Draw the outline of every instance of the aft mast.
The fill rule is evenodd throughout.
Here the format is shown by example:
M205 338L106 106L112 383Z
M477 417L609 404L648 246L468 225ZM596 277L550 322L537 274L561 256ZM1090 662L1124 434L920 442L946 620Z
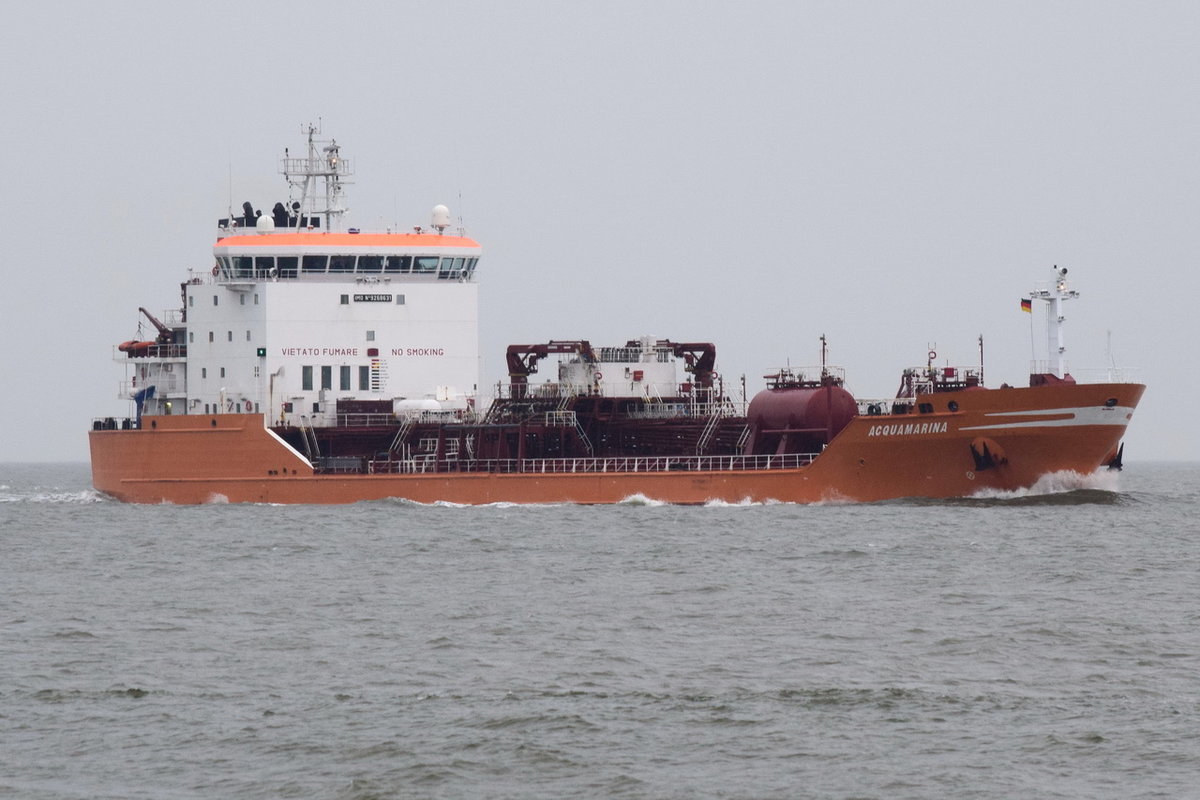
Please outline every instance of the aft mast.
M305 216L325 216L325 230L337 232L344 230L342 219L347 210L344 206L344 185L353 183L347 179L353 172L350 162L340 156L339 147L332 137L328 142L315 138L321 133L320 126L309 123L303 130L307 135L307 156L300 158L290 157L286 148L280 171L292 188L289 200L291 215L297 227L301 227ZM324 208L318 197L318 179L324 183Z

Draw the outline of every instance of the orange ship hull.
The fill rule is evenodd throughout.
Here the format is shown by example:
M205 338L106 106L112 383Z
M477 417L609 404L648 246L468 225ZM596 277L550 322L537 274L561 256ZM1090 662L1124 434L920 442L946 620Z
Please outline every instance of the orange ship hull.
M1043 476L1060 470L1088 474L1110 462L1145 387L1138 384L1062 384L1047 386L952 392L918 396L930 413L855 417L807 466L783 469L628 472L430 472L414 474L318 474L304 457L264 427L262 415L192 415L145 417L139 430L91 430L90 443L94 487L121 501L147 503L263 502L335 504L397 497L423 503L618 503L634 495L671 503L869 501L908 497L942 498L968 496L983 490L1014 490L1029 487Z

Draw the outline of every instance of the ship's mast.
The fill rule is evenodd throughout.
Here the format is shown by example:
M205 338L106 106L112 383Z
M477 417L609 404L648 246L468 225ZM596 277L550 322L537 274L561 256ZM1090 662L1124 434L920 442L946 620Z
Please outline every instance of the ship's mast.
M291 210L297 219L297 226L302 216L325 216L325 230L339 231L344 229L342 219L347 210L343 205L344 195L343 186L353 182L345 179L354 173L349 161L341 157L336 141L331 139L327 142L315 138L320 132L320 125L308 124L303 132L307 133L308 151L307 156L302 158L290 157L286 149L280 170L292 189L290 200ZM324 207L319 207L317 179L324 179Z
M1056 276L1053 289L1036 290L1030 293L1030 298L1035 300L1039 299L1048 302L1047 323L1048 370L1058 378L1062 378L1066 375L1065 360L1065 348L1063 332L1063 324L1065 320L1061 304L1067 300L1077 298L1078 292L1068 289L1066 278L1068 272L1067 268L1059 268L1055 265Z

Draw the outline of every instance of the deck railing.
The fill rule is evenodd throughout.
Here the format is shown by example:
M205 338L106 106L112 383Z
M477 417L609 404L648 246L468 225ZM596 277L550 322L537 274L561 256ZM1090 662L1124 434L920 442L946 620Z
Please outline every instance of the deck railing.
M112 356L114 361L140 363L150 361L182 361L186 359L188 346L184 344L151 344L140 354L134 355L119 350L117 345L112 347Z
M343 427L388 427L396 424L396 415L392 413L361 413L357 412L347 413L338 412L336 416L336 425Z
M374 474L400 473L404 474L446 472L546 474L652 473L682 471L738 471L792 469L807 466L817 457L816 453L800 454L735 456L676 456L515 459L437 460L432 456L402 460L374 460L367 462L367 471Z

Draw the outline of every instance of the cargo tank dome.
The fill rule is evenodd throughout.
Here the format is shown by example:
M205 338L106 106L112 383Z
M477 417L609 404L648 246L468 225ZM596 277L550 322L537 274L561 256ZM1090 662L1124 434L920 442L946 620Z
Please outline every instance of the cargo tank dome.
M743 452L747 455L817 453L858 414L857 404L853 396L839 385L830 384L816 387L765 388L751 400L747 415L750 434Z

